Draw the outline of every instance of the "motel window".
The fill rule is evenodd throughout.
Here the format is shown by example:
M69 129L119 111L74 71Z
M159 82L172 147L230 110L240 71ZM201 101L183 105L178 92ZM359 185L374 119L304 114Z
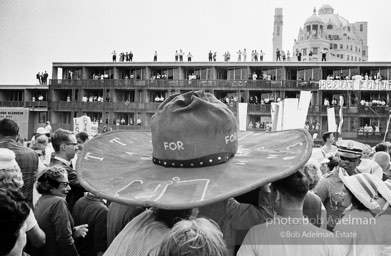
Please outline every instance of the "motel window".
M349 61L349 55L347 55L347 61Z
M39 112L38 117L39 121L38 119L38 123L46 123L47 119L47 112Z
M333 48L335 49L338 49L338 45L336 44L335 43Z
M330 49L333 49L333 44L330 44Z
M363 24L360 24L360 30L362 33L363 29Z
M328 26L327 24L327 29L333 29L333 27L330 23Z
M366 56L366 51L364 49L362 52L363 57L364 56Z
M343 44L340 44L340 49L343 49Z
M341 57L339 56L341 55L337 54L337 58Z
M343 54L341 54L341 59L343 59Z
M357 61L357 57L355 57L355 61Z

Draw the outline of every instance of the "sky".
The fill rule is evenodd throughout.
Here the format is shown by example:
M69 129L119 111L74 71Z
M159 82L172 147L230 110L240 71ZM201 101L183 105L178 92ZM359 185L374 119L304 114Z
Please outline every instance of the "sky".
M155 49L158 53L158 61L174 61L175 50L183 50L186 54L190 51L193 55L193 61L206 61L209 50L216 51L219 61L225 51L229 51L232 59L236 59L236 52L241 49L262 51L266 53L264 61L272 61L272 37L275 8L283 8L283 49L292 51L294 40L307 18L313 14L314 6L317 10L324 4L329 4L334 8L334 12L351 22L368 21L368 29L369 61L391 61L390 39L391 35L389 13L391 6L391 0L296 0L276 0L272 1L258 0L199 0L195 1L181 0L43 0L0 0L0 85L29 85L36 84L35 74L47 70L51 78L52 62L101 62L110 61L113 50L120 52L132 51L134 55L133 61L152 61Z

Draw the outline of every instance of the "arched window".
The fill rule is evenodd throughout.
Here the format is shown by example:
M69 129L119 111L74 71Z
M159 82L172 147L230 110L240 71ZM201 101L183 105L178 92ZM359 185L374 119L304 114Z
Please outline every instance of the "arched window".
M330 23L328 26L327 24L327 29L333 29L333 27Z

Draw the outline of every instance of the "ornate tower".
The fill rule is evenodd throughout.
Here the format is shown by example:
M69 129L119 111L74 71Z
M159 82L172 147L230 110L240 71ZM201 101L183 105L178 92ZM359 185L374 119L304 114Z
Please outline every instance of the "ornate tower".
M272 60L275 61L276 61L276 53L277 47L281 52L282 48L282 37L283 19L282 8L275 8L274 24L273 35L273 49L272 56L273 56Z

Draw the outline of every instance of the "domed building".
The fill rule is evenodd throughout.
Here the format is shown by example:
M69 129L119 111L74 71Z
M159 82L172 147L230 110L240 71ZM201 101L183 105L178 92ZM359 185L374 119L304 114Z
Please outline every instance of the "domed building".
M315 7L312 15L305 20L304 27L299 30L298 38L294 40L293 55L301 51L301 61L321 61L323 52L326 56L326 61L368 61L367 28L367 22L361 22L349 23L349 21L343 17L334 13L334 9L329 4L325 4L319 9L317 15Z

